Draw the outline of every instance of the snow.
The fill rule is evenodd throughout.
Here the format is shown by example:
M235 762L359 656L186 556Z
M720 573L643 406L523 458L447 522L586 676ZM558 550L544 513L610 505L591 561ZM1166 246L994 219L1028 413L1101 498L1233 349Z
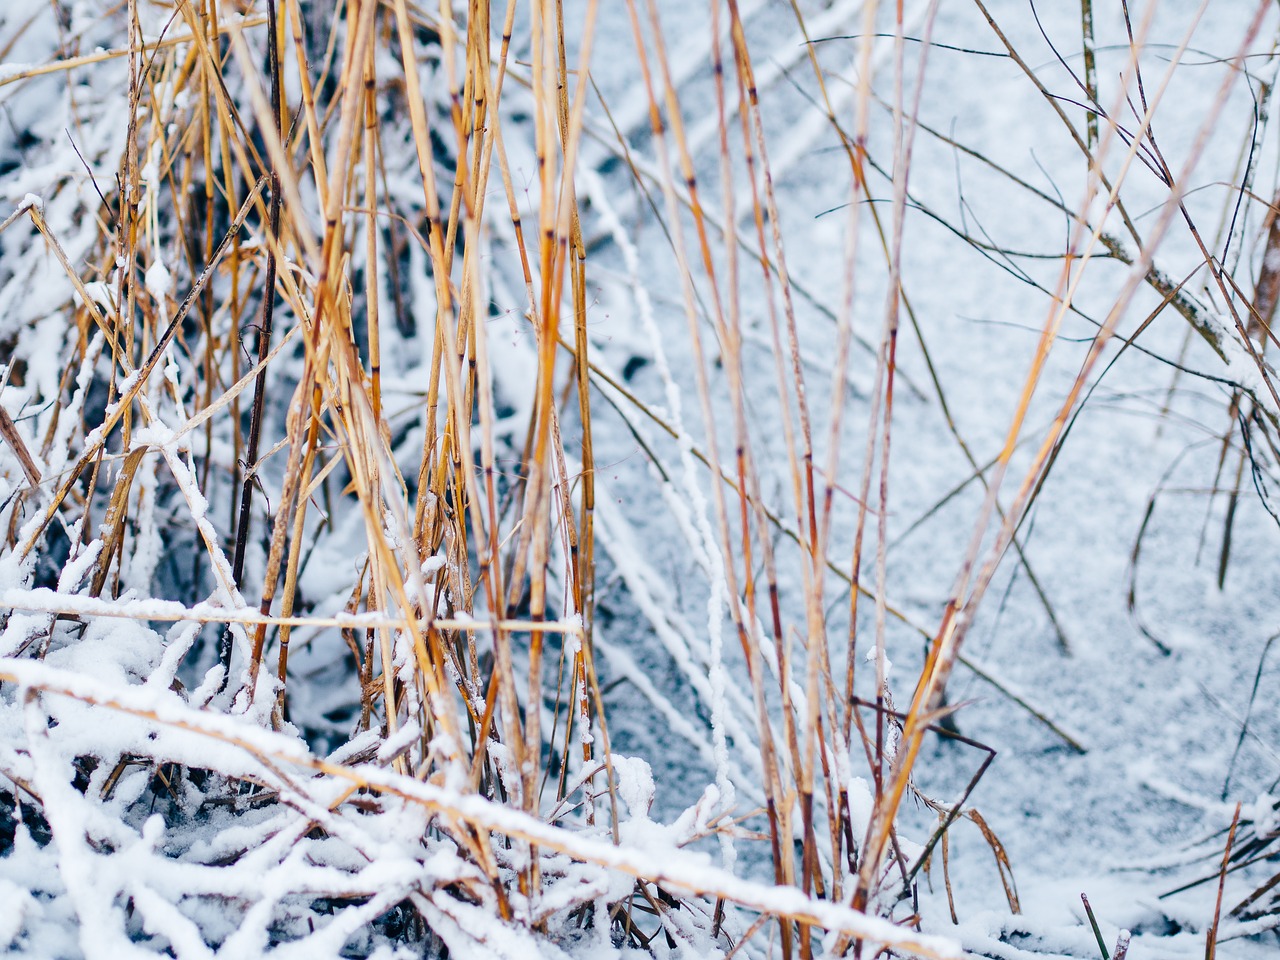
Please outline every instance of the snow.
M423 733L416 721L411 721L385 740L378 748L377 753L378 761L386 763L407 750Z
M126 599L119 601L110 601L97 598L61 596L46 588L31 590L11 589L0 595L0 605L14 609L37 610L51 613L70 614L81 616L101 616L128 619L165 620L206 619L228 622L235 620L255 622L263 619L256 609L245 607L228 609L203 604L187 607L177 602L154 599ZM335 620L344 620L350 625L380 623L379 619L368 615L353 615Z
M162 307L166 304L167 298L172 296L176 287L176 282L162 259L157 259L147 269L144 275L144 282L147 289Z
M618 795L624 802L632 818L643 821L647 820L656 790L651 769L648 763L641 758L620 756L613 759L613 768L618 780L617 787Z
M115 311L114 292L108 284L102 281L90 281L83 284L84 290L96 304L107 311L109 315ZM77 300L80 297L77 291Z
M781 910L814 917L829 928L856 931L888 943L916 944L944 956L959 956L944 938L916 936L887 922L868 917L830 903L813 900L792 889L774 888L741 879L706 863L705 857L671 849L658 853L651 847L622 847L545 825L541 820L476 797L425 784L407 783L379 766L323 767L343 778L387 788L425 806L475 823L633 876L641 876L698 893L718 893L759 909ZM131 716L152 717L161 724L215 738L220 752L246 750L254 757L321 767L298 741L263 730L251 734L231 717L220 717L182 705L173 693L107 683L51 666L13 659L0 661L0 676L24 689L39 689L89 703L98 703ZM646 763L635 760L621 765L621 789L641 822L653 788ZM79 855L66 854L75 864L71 877L82 905L98 914L104 909L100 897L90 892ZM359 886L386 887L388 863L375 884L361 870ZM155 826L144 826L143 844L153 849L157 840ZM55 775L51 766L39 779L48 786ZM119 925L102 914L97 921L114 928ZM233 892L223 883L215 889L225 896Z
M872 646L867 651L865 655L866 662L873 664L877 664L882 676L886 679L889 677L893 666L892 661L887 656L882 656L881 648L877 646Z
M124 256L92 183L113 201L125 143L128 60L122 13L21 1L0 10L0 47L31 62L1 64L0 195L16 212L40 211L83 283L75 285L23 217L0 232L2 399L48 481L29 489L7 445L0 452L0 865L0 949L27 956L416 956L573 958L778 956L777 926L741 945L758 912L789 913L824 927L814 949L834 956L842 931L938 956L1097 956L1079 896L1088 893L1109 946L1130 936L1130 958L1203 956L1227 825L1240 804L1241 845L1277 828L1276 664L1267 659L1280 602L1273 435L1280 413L1262 344L1245 345L1197 246L1202 240L1230 273L1240 314L1260 268L1275 269L1263 227L1280 157L1245 85L1275 82L1273 11L1250 48L1249 75L1230 70L1246 19L1222 5L1169 0L1144 6L1137 26L1159 144L1179 182L1172 195L1147 165L1153 155L1112 136L1103 165L1142 240L1136 240L1048 104L1009 57L973 6L907 2L898 21L854 0L802 0L803 31L787 3L740 2L781 218L756 225L733 90L725 109L732 156L722 164L717 78L733 79L732 26L724 7L659 0L644 55L670 77L687 129L684 153L670 115L657 138L624 4L600 4L590 97L577 181L587 248L587 327L593 371L595 609L575 609L572 529L552 527L545 622L491 610L481 536L456 538L463 469L425 500L431 537L411 535L438 301L396 47L376 30L380 159L377 289L384 420L362 401L368 335L361 197L353 196L338 287L350 313L309 326L324 266L305 251L324 231L302 113L272 344L262 463L239 463L258 358L226 354L233 323L250 345L266 241L255 213L211 281L214 309L193 311L146 384L136 369L203 251L202 197L181 160L205 100L185 79L193 47L161 4L139 11L152 49L138 128L142 184L136 249ZM828 877L873 828L880 784L862 740L839 729L851 696L907 705L954 584L1004 549L947 691L963 740L924 737L894 845L911 862L937 825L937 810L913 798L960 798L990 748L996 752L941 852L900 904L891 862L871 910L775 883L763 809L769 798L801 844L799 779L814 770L814 822L842 803L849 837L820 842L814 865ZM473 337L487 352L475 388L492 390L496 502L469 488L466 507L497 523L505 563L536 519L519 498L534 397L542 264L521 265L498 166L505 164L530 253L542 210L529 38L516 27L484 224L460 233L455 262L478 263ZM318 354L321 427L300 535L292 616L261 600L268 541L287 479L286 400ZM1081 131L1077 9L992 4L994 16ZM1119 5L1097 5L1100 100L1131 131L1138 101ZM432 13L418 62L447 210L455 64L430 44ZM557 361L556 496L580 505L585 455L565 356ZM868 157L885 168L912 157L901 238L888 211L895 186L875 171L849 217L827 215L853 197L842 139L865 123ZM876 363L890 290L874 210L902 251L903 304L890 420ZM810 404L817 490L833 494L821 556L812 556L798 457L797 397ZM1169 309L1121 349L1158 300L1141 280L1155 262L1196 303L1221 341L1211 350ZM254 116L241 64L264 63L262 20L232 17L242 54L222 78L242 117ZM1219 957L1267 956L1272 914L1222 918ZM862 498L870 510L859 583L880 592L880 629L864 596L852 650L847 579ZM863 78L880 97L920 98L921 120L1022 179L869 105L861 117ZM1105 228L1136 253L1128 272L1097 255L1062 265L1063 248ZM252 469L254 496L245 575L233 575L237 486ZM138 314L130 357L78 309L82 292L118 334L130 284ZM992 539L1020 483L1039 492L1011 550ZM1032 459L1058 414L1080 411L1046 478ZM1275 871L1263 861L1227 877L1227 910ZM1010 421L1022 424L1000 491L986 494ZM761 285L760 244L780 270L777 227L793 285L785 302L777 272ZM732 454L741 413L751 474L743 504ZM892 434L887 502L858 478L880 462ZM302 97L290 22L284 29L291 113ZM767 798L762 737L772 740L783 794ZM274 700L283 626L291 639L284 710ZM324 41L330 25L303 4L304 46ZM612 941L633 909L652 943ZM1117 337L1091 368L1087 341L1111 322ZM479 420L454 456L486 455ZM267 640L259 677L246 675L257 627ZM1020 914L1005 902L1003 855L1017 878ZM1039 330L1049 330L1043 368L1026 377ZM572 62L584 5L565 7ZM543 740L525 752L504 741L537 725ZM337 168L336 111L319 155ZM846 370L833 347L837 329L855 338ZM229 678L217 660L225 627L235 653ZM799 375L779 352L794 322ZM1063 410L1083 368L1087 401ZM881 714L888 761L901 733ZM688 154L698 186L669 171ZM579 659L595 664L598 687L574 673ZM442 411L433 437L459 439ZM813 716L823 738L788 725ZM1237 152L1257 176L1243 190ZM488 685L510 668L517 690ZM1053 295L1071 286L1075 314ZM536 646L545 672L526 676ZM728 375L743 376L740 411Z
M4 63L0 63L0 84L10 82L15 78L22 74L26 73L37 68L37 64L17 62L8 62Z

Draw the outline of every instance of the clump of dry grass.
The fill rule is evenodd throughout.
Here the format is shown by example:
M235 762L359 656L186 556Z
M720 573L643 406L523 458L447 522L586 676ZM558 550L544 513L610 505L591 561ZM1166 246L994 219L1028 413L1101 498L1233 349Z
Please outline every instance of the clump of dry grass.
M29 705L62 726L67 698L227 745L207 762L176 747L86 745L75 756L78 797L52 797L32 746L5 769L57 836L63 806L121 798L122 783L137 780L114 811L130 823L143 807L170 806L161 829L171 854L185 846L169 834L220 809L294 811L295 852L305 837L344 838L376 867L381 860L352 834L360 815L417 805L420 818L400 840L421 858L443 842L457 867L406 884L392 896L365 881L324 901L350 904L344 914L389 925L397 903L457 951L463 945L440 930L452 911L481 908L498 923L545 932L553 918L647 942L633 910L693 910L691 937L721 935L724 909L700 920L694 903L681 907L664 883L808 924L825 915L818 900L777 908L763 890L610 852L598 833L618 841L621 809L591 649L595 561L585 250L572 171L581 139L587 75L568 60L569 46L585 63L592 39L593 6L569 37L556 3L535 4L522 14L519 43L530 61L509 60L515 3L493 24L485 4L458 16L401 3L340 4L331 12L290 1L242 13L210 4L172 6L130 2L98 22L73 26L57 58L6 77L6 84L50 74L71 85L72 110L85 129L70 133L86 172L73 172L4 223L11 237L26 228L39 241L8 273L11 290L28 281L52 258L62 267L56 315L64 326L35 349L56 349L67 373L55 386L40 379L24 325L8 324L7 389L43 405L41 443L22 405L5 439L26 472L26 485L9 487L6 552L19 588L7 617L5 677L42 694ZM303 679L290 674L289 649L339 633L349 650L347 685L360 704L350 741L327 760L297 754L289 716ZM157 670L173 681L155 693L78 683L76 649L109 617L173 623L155 661L134 665L154 686ZM186 913L179 889L168 904L122 888L107 897L108 909L140 910L145 931L174 944L225 936ZM496 371L485 327L498 289L520 298L535 348ZM338 608L299 595L308 561L359 546L355 577ZM82 73L125 85L128 97L103 98L126 128L115 143L79 146L97 132L91 109L75 102ZM515 98L530 118L510 129L531 139L538 179L522 187L534 213L525 223L502 139ZM610 893L572 862L612 866L645 879ZM522 391L528 423L500 422L495 390ZM253 844L236 844L211 862L238 865L255 858ZM398 350L425 351L419 362L383 361L388 329ZM77 49L101 34L118 41L111 51L80 56ZM490 938L454 916L455 937ZM293 925L316 912L275 906ZM499 471L499 453L517 458L515 475ZM305 896L305 872L280 892ZM72 670L40 669L60 651ZM131 609L115 599L168 595ZM699 831L728 829L720 810ZM569 416L575 440L562 440L562 417Z

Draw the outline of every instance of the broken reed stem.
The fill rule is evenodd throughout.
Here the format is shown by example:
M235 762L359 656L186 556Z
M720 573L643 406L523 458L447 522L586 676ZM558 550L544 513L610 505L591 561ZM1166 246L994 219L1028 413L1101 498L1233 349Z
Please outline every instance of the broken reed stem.
M1205 960L1214 960L1216 953L1218 928L1220 920L1225 883L1236 833L1239 823L1243 804L1236 802L1219 872L1213 917L1206 935Z
M1086 893L1081 893L1081 897L1087 918L1100 951L1103 960L1110 960L1110 956L1098 923L1088 899Z

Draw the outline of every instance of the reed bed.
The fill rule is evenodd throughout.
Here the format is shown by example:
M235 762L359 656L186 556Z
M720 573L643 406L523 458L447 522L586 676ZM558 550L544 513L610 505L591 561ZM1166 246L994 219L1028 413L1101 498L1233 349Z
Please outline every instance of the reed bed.
M994 458L983 460L952 417L902 274L916 142L947 138L917 121L939 4L797 3L787 15L798 45L761 51L751 39L761 3L710 2L700 36L672 38L670 4L548 0L422 4L402 0L126 0L114 5L15 4L0 14L0 93L30 141L0 175L15 204L0 225L0 682L5 915L0 940L31 956L623 956L959 956L959 944L920 904L929 886L951 897L949 836L964 824L991 850L1010 913L1020 909L1009 856L970 798L993 752L961 732L945 693L954 671L971 671L1069 752L1087 749L1064 721L966 653L965 639L1002 563L1025 570L1065 652L1071 643L1023 545L1024 523L1134 303L1156 304L1123 350L1160 314L1178 315L1218 358L1234 400L1221 454L1240 490L1280 408L1264 353L1279 290L1274 210L1253 296L1197 231L1184 194L1218 119L1211 109L1176 162L1161 151L1162 81L1144 76L1138 55L1155 14L1124 18L1133 55L1114 90L1099 92L1090 4L1083 3L1080 110L1040 87L1080 149L1081 197L1063 201L963 149L1069 225L1038 338ZM906 388L937 405L981 495L941 615L928 623L891 597L888 576L895 407ZM763 97L789 81L809 91L805 117L842 155L840 277L816 294L790 265L778 178L804 154L773 135ZM615 751L606 701L626 683L668 729L656 740L709 775L670 823L650 818L670 766ZM1043 400L1042 372L1097 260L1123 264L1086 356L1065 389ZM935 734L970 751L972 778L945 803L918 789L914 769ZM1165 235L1190 228L1220 309L1155 262ZM622 32L636 57L625 103L603 98L592 77L593 50ZM1211 101L1219 110L1235 92L1270 8L1251 4ZM1140 230L1125 204L1129 177L1142 166L1164 185ZM1275 837L1238 810L1226 848L1257 859ZM619 440L643 453L644 491L610 482ZM657 529L677 543L696 579L684 584L648 546ZM907 342L925 358L930 381L904 386L897 356ZM1041 83L994 16L979 3L1000 53ZM848 72L836 78L817 39L840 33ZM1267 886L1237 908L1244 920L1274 917ZM638 222L661 234L671 270L650 258ZM931 828L903 834L903 807L927 810ZM891 681L890 647L905 635L914 646ZM826 333L817 375L810 340L815 309ZM649 647L671 660L674 680L651 667ZM626 496L661 518L627 516Z

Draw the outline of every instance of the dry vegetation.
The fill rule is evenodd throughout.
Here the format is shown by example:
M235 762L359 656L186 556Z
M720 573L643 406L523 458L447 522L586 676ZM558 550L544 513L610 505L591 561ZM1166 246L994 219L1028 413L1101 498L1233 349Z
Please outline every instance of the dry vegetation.
M964 795L944 804L918 794L911 774L931 730L961 740L944 694L1000 563L1021 564L1057 625L1019 531L1131 306L1181 318L1212 347L1234 396L1219 463L1236 496L1273 464L1277 398L1264 355L1280 288L1276 208L1239 194L1266 238L1256 284L1208 238L1196 279L1161 273L1154 253L1171 230L1201 238L1182 195L1215 127L1209 110L1176 160L1160 148L1162 79L1140 73L1137 58L1099 95L1086 2L1078 105L1046 95L1078 146L1084 196L1063 200L1009 174L1006 189L1071 226L1002 450L985 464L952 422L940 384L929 387L985 494L941 618L916 630L918 679L892 704L887 635L908 621L885 590L899 341L925 344L900 278L913 148L942 134L914 124L926 58L907 51L904 22L873 4L797 4L791 27L844 34L858 83L833 87L816 45L785 52L823 128L847 159L839 202L847 245L820 377L807 365L801 316L812 297L789 273L759 86L780 82L750 43L737 2L708 4L704 93L695 122L680 104L685 66L647 0L501 2L132 0L76 7L32 0L0 12L0 61L40 61L0 68L0 99L31 134L0 180L31 193L0 225L0 599L5 849L33 873L25 888L7 872L12 944L33 954L251 956L270 949L324 956L410 949L454 956L604 955L626 946L710 955L948 954L954 945L921 928L916 894L925 869L943 891L950 828L963 816L994 850L1011 911L1020 904L1002 845ZM670 827L648 820L655 787L645 764L612 752L598 657L610 650L609 678L651 692L675 749L697 751L716 779ZM623 432L651 457L650 489L704 577L692 589L706 616L692 627L672 610L639 533L606 500L594 440ZM1127 265L1069 391L1052 397L1048 430L1029 432L1024 421L1079 285L1099 258ZM604 16L634 33L634 95L648 126L624 137L585 69ZM631 365L595 342L602 297L626 304L661 387L647 394L631 385ZM678 271L658 277L615 207L631 201L661 226ZM679 692L665 691L625 651L646 630L680 661ZM1246 819L1217 841L1223 867L1273 853L1273 832ZM1139 166L1165 184L1159 207L1138 226L1125 204L1126 183ZM603 577L624 585L636 622L597 624ZM1270 3L1241 4L1237 57L1256 50ZM938 814L928 836L899 837L899 809L914 798ZM860 285L889 291L874 323L855 315ZM1084 748L1023 695L1005 694L1074 749ZM991 40L1038 85L1039 78L993 19ZM683 344L658 331L655 309L686 314ZM1253 921L1275 917L1263 888L1236 912ZM1219 109L1245 80L1232 67L1210 98ZM765 337L773 369L744 360L750 336ZM871 388L855 407L845 386L857 366ZM927 51L937 3L910 26ZM1158 3L1129 22L1138 51ZM590 280L599 248L609 249L607 280ZM745 330L746 302L765 322Z

